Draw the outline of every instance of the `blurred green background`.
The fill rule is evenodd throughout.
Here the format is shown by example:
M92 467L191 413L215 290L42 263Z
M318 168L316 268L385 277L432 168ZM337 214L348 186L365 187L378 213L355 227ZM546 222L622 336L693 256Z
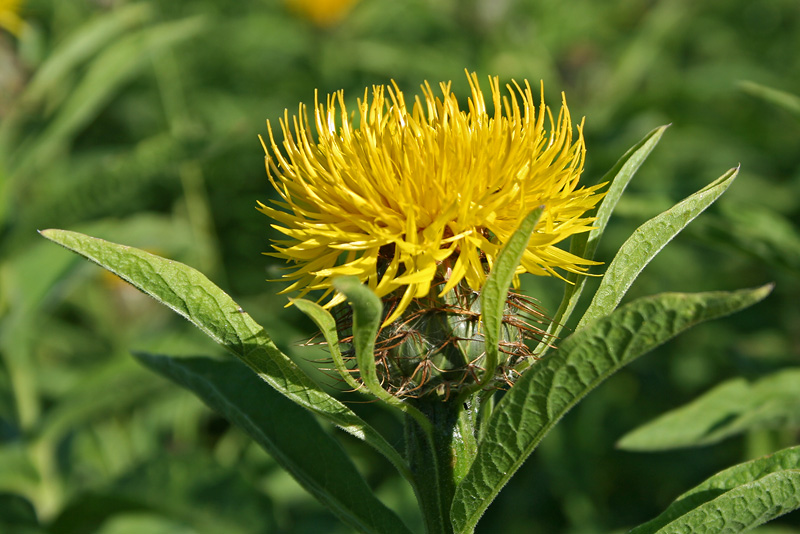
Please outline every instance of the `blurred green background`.
M796 430L760 430L705 448L646 454L618 451L613 444L627 431L732 377L756 378L800 363L800 105L790 95L800 93L800 3L794 0L745 1L433 0L283 3L275 0L71 1L30 0L21 7L25 26L16 34L0 31L0 531L19 533L349 533L238 431L185 392L135 364L131 350L180 355L219 354L219 349L177 316L99 269L38 237L36 229L66 228L143 248L194 266L235 297L299 363L324 357L321 348L300 346L313 334L311 325L279 295L281 267L263 255L274 232L253 206L272 197L257 135L300 102L342 88L353 103L367 85L395 80L404 91L415 92L422 81L453 80L456 93L465 95L464 69L511 79L544 80L548 102L556 108L564 90L576 121L586 116L587 160L584 181L595 183L630 146L659 124L673 124L630 186L600 246L604 262L638 225L740 163L742 172L729 192L664 250L635 283L628 298L665 291L728 290L776 281L774 295L751 310L696 328L618 374L569 414L507 487L479 525L478 532L619 533L656 515L677 495L724 467L799 441ZM378 494L415 524L413 497L385 460L348 437L341 436ZM556 279L527 280L527 290L554 311L562 288ZM391 416L368 404L355 407L397 442L402 439ZM795 512L759 532L800 532L800 517Z

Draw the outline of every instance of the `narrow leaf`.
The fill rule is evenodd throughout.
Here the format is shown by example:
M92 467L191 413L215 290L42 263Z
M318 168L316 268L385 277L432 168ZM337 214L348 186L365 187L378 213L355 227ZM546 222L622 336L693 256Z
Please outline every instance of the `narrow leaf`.
M349 369L345 364L341 354L335 320L331 314L321 306L313 302L302 299L296 299L291 302L300 310L311 318L317 325L325 339L335 367L345 382L354 390L364 391L363 385L358 383L353 377ZM407 464L395 449L391 449L386 457L402 475L413 484L412 478Z
M612 213L627 185L661 139L669 125L665 125L651 131L638 143L626 152L606 174L601 181L610 183L606 194L597 210L594 229L589 232L572 236L569 252L585 259L592 259ZM586 276L571 273L566 277L569 283L565 285L565 293L548 330L549 335L545 339L557 337L573 311L579 299L586 281ZM545 350L549 345L544 343L540 346Z
M345 363L340 350L336 321L332 315L324 308L314 302L303 299L293 299L292 304L315 322L325 340L336 370L347 385L355 391L363 391L363 384L359 384L353 377L352 373Z
M456 490L451 516L457 533L471 532L486 508L553 426L592 389L626 364L695 324L731 313L760 301L771 291L771 285L755 289L732 292L715 292L695 294L664 294L636 300L565 339L559 348L530 368L502 398L487 423L475 460L466 476Z
M41 235L87 258L114 273L187 319L210 337L237 356L271 386L294 402L318 414L360 439L364 440L390 459L396 458L397 452L381 435L343 404L326 393L293 362L277 348L262 327L257 323L223 291L195 269L134 248L112 243L75 232L60 230L43 230Z
M730 533L745 531L790 511L800 507L800 447L792 447L761 458L740 464L720 472L679 497L658 517L631 530L629 534L675 534L687 532Z
M485 371L478 386L485 386L495 375L495 370L499 363L499 341L505 307L509 288L526 249L532 233L543 212L544 207L540 206L530 212L523 220L519 227L505 244L493 265L489 276L481 292L481 315L485 340L484 346L486 354L484 365Z
M800 427L800 369L784 369L752 383L740 378L725 382L688 404L665 414L623 436L618 443L619 448L640 451L653 451L713 444L731 436L751 430L765 428Z
M311 413L292 402L259 379L240 363L232 361L216 361L206 358L175 358L137 353L137 358L149 367L163 374L194 393L207 404L241 428L260 445L307 490L344 521L363 532L381 533L386 532L409 533L407 529L395 514L387 508L377 499L339 443L322 428Z
M778 106L792 113L798 118L800 118L800 96L750 81L743 81L739 83L740 89L751 95Z
M364 285L355 277L345 277L337 278L334 282L334 287L346 296L353 310L353 338L360 377L368 391L374 396L391 406L398 409L414 418L430 437L432 430L431 422L419 410L384 390L377 375L374 352L374 344L382 321L383 305L379 298L368 287Z
M730 186L738 173L738 167L730 170L710 184L666 211L651 219L638 228L622 246L608 267L588 309L578 324L578 328L585 326L591 321L607 315L614 310L638 275L663 247L710 205Z

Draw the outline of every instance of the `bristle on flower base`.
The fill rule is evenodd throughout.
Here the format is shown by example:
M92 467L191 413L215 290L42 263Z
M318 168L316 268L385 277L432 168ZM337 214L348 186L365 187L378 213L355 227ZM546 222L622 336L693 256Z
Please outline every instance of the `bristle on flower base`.
M460 284L443 298L431 296L413 301L398 320L382 328L378 334L375 345L376 371L384 389L396 397L419 398L436 397L444 401L454 398L462 389L474 387L487 370L483 366L485 357L484 338L481 328L480 293L471 289L465 284ZM533 356L525 340L542 341L547 337L546 331L538 325L546 327L549 321L534 299L512 291L508 293L503 319L499 348L503 358L486 387L503 388L512 386L515 376L514 367L520 362ZM341 343L348 344L352 339L352 316L347 305L342 305L337 322ZM391 314L398 298L384 298L386 316ZM352 350L342 350L345 356L354 361Z

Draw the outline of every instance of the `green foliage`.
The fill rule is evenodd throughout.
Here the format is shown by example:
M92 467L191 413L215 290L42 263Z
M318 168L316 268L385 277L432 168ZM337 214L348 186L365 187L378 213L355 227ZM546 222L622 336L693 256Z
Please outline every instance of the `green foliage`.
M635 430L631 431L620 439L618 446L628 450L651 451L714 444L726 438L745 432L767 428L782 428L795 429L800 426L800 370L790 368L772 374L751 383L742 378L733 379L722 383L685 406L669 412Z
M794 447L777 452L771 455L735 466L718 473L679 497L664 513L651 521L632 530L631 534L694 532L722 532L726 533L743 532L792 510L800 507L800 448Z
M349 433L367 441L391 459L398 457L396 451L373 429L347 407L324 391L290 359L278 349L261 326L225 293L195 269L139 250L64 230L43 230L43 236L92 260L151 296L191 322L210 337L241 359L263 380L295 403L327 419Z
M594 320L609 314L619 303L638 275L660 250L726 190L738 173L737 169L732 169L707 186L678 204L640 226L620 248L604 274L601 282L587 310L578 325L579 328Z
M769 286L757 289L731 293L667 294L637 300L580 330L563 341L558 350L529 369L500 401L488 421L472 467L458 488L454 499L452 515L456 533L471 532L486 508L551 428L584 396L612 374L636 358L697 323L739 310L763 299L770 291Z
M586 115L587 165L582 181L611 183L593 232L572 239L572 252L606 262L592 271L602 275L629 234L736 163L741 164L736 184L661 251L614 306L664 291L725 290L777 283L766 303L690 331L616 374L555 426L487 510L476 531L593 533L623 531L659 514L677 495L723 468L797 443L791 376L797 366L800 323L800 195L797 106L800 81L800 24L795 1L618 3L515 1L404 2L361 0L339 24L320 29L277 2L201 0L193 2L60 2L27 0L23 13L29 30L18 37L0 36L0 531L35 533L72 531L114 534L133 532L241 532L344 533L353 530L316 503L243 433L129 357L131 349L157 354L220 354L202 332L137 292L39 239L34 230L58 226L148 250L205 272L243 308L268 331L272 340L320 389L358 417L349 428L366 433L361 440L329 432L327 417L318 415L326 434L352 454L369 487L415 531L421 530L405 460L395 448L404 438L370 397L324 381L327 352L298 342L314 335L306 301L286 309L278 290L279 265L257 253L267 250L268 222L251 207L268 193L257 134L298 102L342 88L351 103L368 85L394 79L404 91L414 91L422 80L453 80L455 91L464 94L463 68L508 79L543 80L549 104L564 90L574 116ZM579 296L594 292L602 278L568 276L568 286L551 279L522 280L524 289L554 311L549 343L560 347L589 304ZM712 491L674 520L716 509L734 519L737 510L717 498L743 503L765 489L777 495L779 478ZM646 431L656 456L612 449L620 437L666 412L658 424L686 414L668 433ZM798 532L796 513L759 528L758 532ZM473 408L477 421L488 420L499 396ZM543 343L535 351L545 359L560 354ZM220 482L212 499L197 493ZM637 143L606 175L618 154ZM728 406L708 406L715 397Z
M289 400L261 381L247 368L235 362L213 361L207 358L181 359L141 354L137 357L148 366L194 392L207 404L241 428L267 451L309 491L344 521L362 532L387 533L409 533L402 521L376 498L338 442L325 432L309 411Z

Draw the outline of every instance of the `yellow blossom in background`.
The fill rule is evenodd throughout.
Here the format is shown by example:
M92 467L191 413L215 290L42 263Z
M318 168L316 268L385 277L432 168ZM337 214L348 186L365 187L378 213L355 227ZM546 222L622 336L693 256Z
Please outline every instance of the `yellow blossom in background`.
M284 137L281 152L268 121L269 146L264 142L268 174L281 199L270 206L259 203L259 210L278 221L273 226L288 238L276 241L272 255L287 260L295 269L284 277L295 281L285 291L325 290L324 298L332 293L332 279L342 275L355 275L381 297L396 293L400 298L386 324L397 319L414 299L429 296L432 286L441 297L463 281L474 290L480 290L499 251L531 209L546 207L516 273L560 276L556 269L580 274L592 263L555 246L572 235L590 230L593 219L585 215L602 197L598 186L578 187L586 153L580 125L574 142L572 124L565 100L555 121L542 95L537 106L529 83L508 85L503 96L498 79L489 77L492 108L490 115L476 74L467 76L472 91L466 109L461 109L449 83L439 84L443 97L436 97L427 81L410 106L397 86L375 86L358 101L356 114L349 114L341 91L314 105L312 123L302 103L297 116L289 118L288 110L280 122ZM345 299L335 292L326 306L333 306Z
M0 28L3 28L15 35L19 35L25 24L19 14L22 1L20 0L0 0Z
M343 19L358 0L285 0L287 6L293 11L306 18L319 27L328 27L333 25Z

